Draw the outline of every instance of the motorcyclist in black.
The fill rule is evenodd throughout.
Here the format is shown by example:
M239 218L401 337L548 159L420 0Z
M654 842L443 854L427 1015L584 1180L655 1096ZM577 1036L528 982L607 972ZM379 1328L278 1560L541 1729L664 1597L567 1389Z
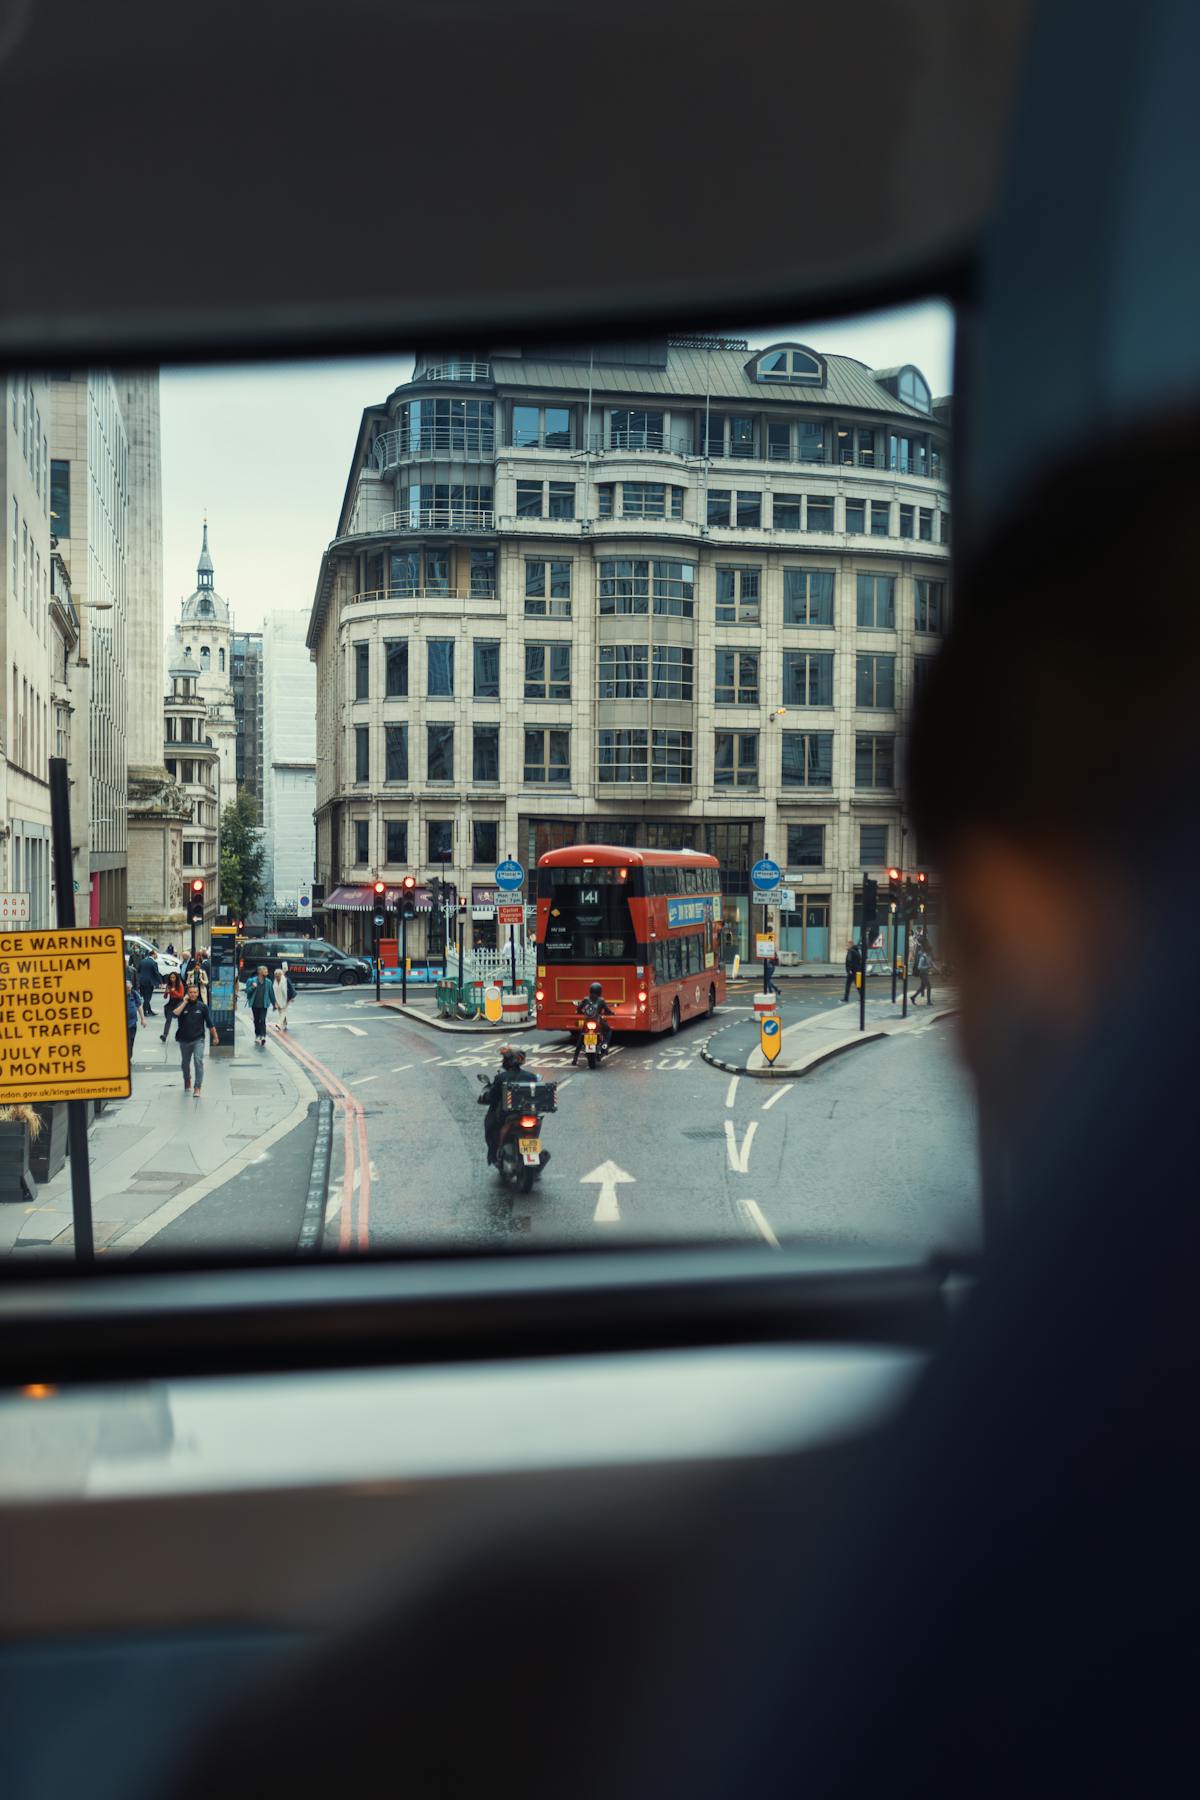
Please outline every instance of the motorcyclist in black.
M596 1019L601 1037L601 1045L603 1052L608 1050L612 1028L608 1021L614 1015L613 1010L603 998L602 985L598 980L590 984L588 997L580 1002L577 1009L582 1015ZM577 1064L582 1044L582 1034L577 1034L575 1050L572 1060L572 1067Z
M479 1096L479 1104L488 1106L484 1127L488 1153L487 1160L489 1165L495 1164L500 1131L504 1116L502 1102L503 1088L514 1080L536 1086L541 1078L532 1070L525 1067L525 1052L507 1045L501 1048L501 1069ZM543 1166L549 1160L548 1153L542 1153Z

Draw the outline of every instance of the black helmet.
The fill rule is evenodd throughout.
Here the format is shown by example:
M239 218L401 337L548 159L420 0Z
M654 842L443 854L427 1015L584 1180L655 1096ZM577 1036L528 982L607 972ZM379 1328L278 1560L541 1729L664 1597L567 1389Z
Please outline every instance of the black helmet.
M505 1069L514 1070L520 1067L525 1061L525 1051L511 1046L503 1046L500 1053L502 1067Z
M589 991L589 997L594 999L602 997L602 984L598 981L593 981L590 986Z

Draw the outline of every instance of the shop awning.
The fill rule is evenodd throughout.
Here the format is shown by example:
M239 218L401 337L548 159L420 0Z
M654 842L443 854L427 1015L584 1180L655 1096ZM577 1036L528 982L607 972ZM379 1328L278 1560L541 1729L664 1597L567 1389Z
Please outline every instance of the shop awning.
M373 886L369 884L341 885L334 889L324 904L326 909L341 910L372 911L376 898ZM382 898L385 910L394 911L400 906L404 891L398 886L388 886ZM430 895L427 889L419 887L413 891L412 901L417 911L427 911L431 909Z

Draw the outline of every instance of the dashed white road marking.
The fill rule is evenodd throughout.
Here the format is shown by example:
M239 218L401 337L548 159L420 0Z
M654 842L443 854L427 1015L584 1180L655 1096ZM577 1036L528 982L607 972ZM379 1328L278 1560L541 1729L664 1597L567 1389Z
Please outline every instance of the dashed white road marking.
M789 1094L792 1090L792 1083L783 1086L763 1103L761 1110L768 1110Z
M725 1105L728 1109L734 1105L739 1078L735 1074L729 1081L725 1102Z
M406 1072L411 1069L413 1065L409 1064L395 1067L390 1072L395 1073Z
M773 1247L779 1249L779 1242L770 1224L759 1205L754 1199L738 1199L737 1205L743 1217L754 1231Z
M752 1143L759 1123L753 1120L747 1127L740 1149L737 1142L735 1126L732 1120L725 1119L725 1131L729 1164L732 1171L743 1174L749 1174L749 1160Z
M325 1223L330 1223L338 1216L342 1203L342 1197L340 1192L333 1194L327 1205L325 1213Z
M439 1062L443 1060L442 1058L435 1056L422 1059L425 1064Z
M367 1083L375 1081L379 1079L379 1075L369 1075L354 1080L347 1083L348 1086L353 1086L366 1085Z

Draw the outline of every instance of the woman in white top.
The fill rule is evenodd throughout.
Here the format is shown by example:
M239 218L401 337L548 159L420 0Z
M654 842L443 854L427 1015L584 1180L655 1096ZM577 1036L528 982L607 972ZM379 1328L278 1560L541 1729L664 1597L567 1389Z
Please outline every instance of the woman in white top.
M283 962L275 974L273 983L277 1016L277 1024L279 1029L286 1032L288 1028L288 1012L289 996L287 964Z

